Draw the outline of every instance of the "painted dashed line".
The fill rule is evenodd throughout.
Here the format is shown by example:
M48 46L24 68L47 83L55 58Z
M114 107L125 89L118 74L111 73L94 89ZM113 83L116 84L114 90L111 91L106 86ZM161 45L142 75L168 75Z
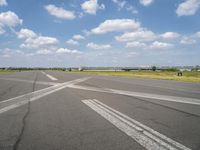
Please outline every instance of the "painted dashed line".
M33 80L29 80L14 78L0 78L0 80L14 81L22 82L33 83L35 82ZM60 83L51 82L37 81L36 85L37 84L46 85L55 85Z

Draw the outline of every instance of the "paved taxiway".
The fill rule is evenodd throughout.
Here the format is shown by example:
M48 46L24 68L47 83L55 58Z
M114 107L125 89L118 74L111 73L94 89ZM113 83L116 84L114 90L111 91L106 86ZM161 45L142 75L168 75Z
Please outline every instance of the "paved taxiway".
M50 71L28 71L26 72L20 72L0 75L0 150L34 150L38 149L45 150L71 150L81 149L88 150L102 150L149 149L189 149L200 150L200 84L158 80L142 79L119 77L89 75L85 74Z

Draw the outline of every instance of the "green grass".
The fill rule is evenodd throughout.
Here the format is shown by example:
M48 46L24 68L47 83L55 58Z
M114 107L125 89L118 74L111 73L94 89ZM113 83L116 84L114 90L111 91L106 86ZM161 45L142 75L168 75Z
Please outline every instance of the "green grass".
M116 71L71 71L73 72L91 74L101 75L118 76L130 77L145 78L155 79L168 80L172 80L188 82L193 82L200 83L200 72L189 72L187 71L183 72L183 77L177 76L177 72L163 71L129 71L131 72L120 71L114 72Z
M8 74L16 72L17 71L11 70L0 70L0 74Z

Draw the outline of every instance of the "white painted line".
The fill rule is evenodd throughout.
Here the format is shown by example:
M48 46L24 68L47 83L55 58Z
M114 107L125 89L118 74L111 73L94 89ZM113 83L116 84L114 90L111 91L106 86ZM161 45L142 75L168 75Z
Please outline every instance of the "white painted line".
M148 150L191 150L191 149L175 141L156 131L137 121L106 105L97 100L83 100L81 101L99 114L119 129L123 132L125 133L132 138L141 145Z
M22 101L20 102L15 104L5 107L2 109L0 109L0 114L8 111L21 106L26 104L27 103L29 102L27 101Z
M146 82L147 81L143 81L143 83L145 83L145 86L148 87L153 88L157 88L166 89L179 91L183 92L187 92L189 91L181 88L175 87L174 88L170 87L164 87L156 84L152 85L151 84ZM200 89L199 91L197 87L195 91L193 88L192 93L200 93ZM119 81L115 79L113 79L104 78L102 79L106 80L111 81L109 80L115 81ZM137 85L142 86L143 85L144 87L144 84L139 83L134 83L135 86L139 86ZM95 78L101 79L103 78L99 76L98 76ZM122 78L128 78L126 77L119 77ZM168 81L166 80L165 80L166 82ZM145 78L144 80L146 80Z
M48 74L43 71L40 71L49 78L54 81L58 80L58 79Z
M60 90L65 88L70 84L76 84L80 82L82 82L89 79L89 77L84 77L86 78L82 78L66 82L61 84L56 84L58 85L53 86L40 90L26 94L13 98L3 101L0 102L1 105L0 106L3 105L3 108L0 108L0 114L8 111L21 106L26 104L30 101L34 101L39 99L45 96Z
M171 96L155 94L146 93L138 92L126 91L113 89L103 88L90 87L86 86L74 85L68 85L68 87L78 89L93 91L99 92L112 93L121 95L125 95L134 97L138 97L150 99L156 100L167 101L182 103L188 104L199 105L200 105L200 101L199 99L191 98L181 97Z
M14 81L25 82L29 83L33 83L36 81L30 80L21 79L15 78L0 78L2 80ZM48 85L52 85L61 84L59 83L51 82L37 81L36 84Z
M46 74L47 77L54 81L58 80L58 79L48 74Z

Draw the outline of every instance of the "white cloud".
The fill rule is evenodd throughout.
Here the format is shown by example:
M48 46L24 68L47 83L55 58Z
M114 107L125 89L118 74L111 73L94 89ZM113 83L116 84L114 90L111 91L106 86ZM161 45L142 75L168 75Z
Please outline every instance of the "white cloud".
M103 44L101 45L93 43L88 43L87 46L89 48L98 50L101 49L110 49L112 46L108 44Z
M194 15L200 7L200 0L185 0L183 3L179 4L177 9L176 10L177 15L180 16L187 16Z
M182 44L186 44L187 45L196 43L196 40L191 37L186 37L186 36L182 38L180 42Z
M146 46L146 44L141 42L136 41L134 42L130 42L126 43L126 47L129 48L145 48Z
M195 35L196 37L200 38L200 32L196 32Z
M61 54L67 53L70 54L81 54L81 52L77 50L73 50L65 48L59 48L56 52L56 53Z
M25 48L32 49L43 47L57 44L58 42L58 40L56 38L44 36L39 36L35 38L30 38L26 39L24 43L20 45L21 48Z
M20 31L20 32L17 33L18 38L22 39L26 38L24 39L28 38L32 38L37 36L37 34L31 30L22 28Z
M179 35L181 34L179 34L175 32L166 32L162 34L161 33L161 37L165 39L175 39L181 36Z
M23 51L19 50L18 50L7 48L0 50L0 56L4 57L5 58L11 58L15 56L25 56L25 53Z
M13 51L11 49L7 48L3 49L0 51L0 56L4 57L5 58L10 58L13 53Z
M163 49L170 48L174 45L173 44L167 43L156 41L154 41L150 46L151 49Z
M36 52L36 54L42 55L57 54L81 54L83 53L75 49L73 50L66 48L59 48L53 47L55 48L51 48L47 49L49 48L43 49L41 49Z
M26 29L21 29L20 32L17 33L18 37L18 38L22 38L25 39L24 43L20 45L21 48L25 48L32 49L38 48L45 47L57 44L58 42L58 40L56 38L52 37L38 35L34 32L32 30Z
M79 40L83 39L85 38L81 35L77 34L78 35L75 35L72 37L73 39L78 41Z
M53 47L55 48L51 48L39 49L40 50L36 51L36 54L42 55L57 54L81 54L83 53L75 49L73 50L66 48L59 48Z
M5 0L0 0L0 6L6 6L7 5L7 1Z
M73 45L77 45L80 43L77 41L84 39L85 39L85 37L79 34L75 34L77 35L73 35L72 39L67 40L66 43L69 44Z
M91 30L92 33L97 34L103 34L109 32L122 32L130 30L135 30L140 28L140 23L135 21L136 20L130 19L115 19L111 20L106 20L97 27Z
M144 30L141 30L133 32L128 32L123 34L120 36L116 36L115 38L116 40L121 42L132 41L151 41L155 39L156 37L156 36L152 31Z
M70 39L66 41L67 44L76 45L80 44L76 41L72 39Z
M153 3L154 0L139 0L139 1L142 5L147 6Z
M0 13L0 24L4 26L5 25L6 26L13 27L19 24L22 24L23 20L22 22L22 18L21 20L14 12L8 11L6 12L4 12Z
M50 14L58 18L65 19L69 19L70 20L75 18L76 17L73 11L69 11L64 9L61 7L56 7L55 5L49 4L51 5L46 5L45 8Z
M20 24L22 24L23 20L18 17L15 13L11 11L6 11L8 12L4 12L0 13L0 34L4 33L5 31L4 27L5 29L5 27L9 27L11 28L16 26Z
M90 14L95 15L98 9L103 9L101 10L105 9L105 5L103 4L99 5L98 2L98 0L87 0L89 1L85 1L85 2L81 4L81 8L85 11L83 12Z

